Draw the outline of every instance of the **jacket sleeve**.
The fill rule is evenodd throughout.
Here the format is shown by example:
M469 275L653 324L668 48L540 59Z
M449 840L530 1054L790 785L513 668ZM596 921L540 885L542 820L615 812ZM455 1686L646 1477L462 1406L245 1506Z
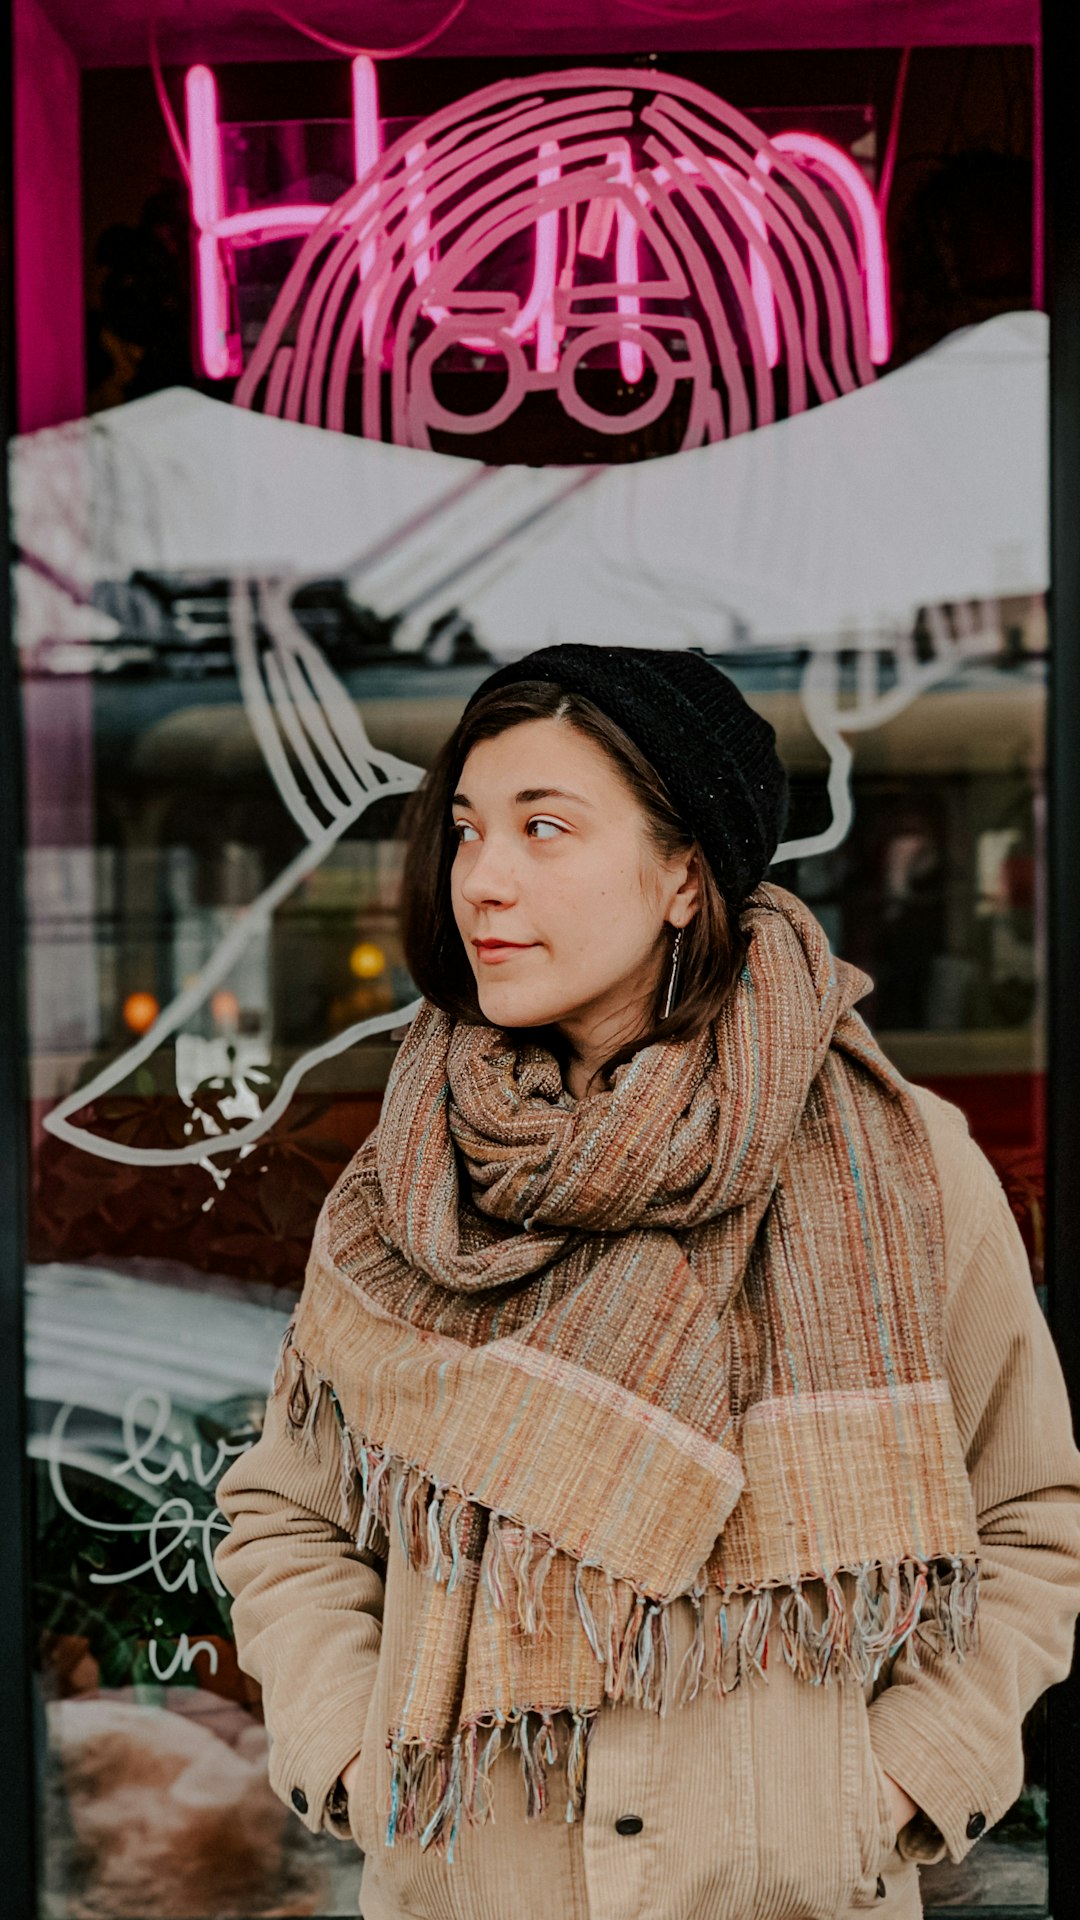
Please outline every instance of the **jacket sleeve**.
M899 1838L901 1853L928 1863L947 1854L957 1862L1016 1799L1023 1785L1022 1721L1046 1687L1068 1675L1072 1657L1075 1618L1080 1607L1080 1466L1061 1367L1034 1291L1025 1248L1000 1183L982 1152L968 1141L982 1225L960 1272L950 1277L945 1328L947 1370L978 1516L981 1564L978 1649L961 1663L919 1647L919 1668L900 1659L890 1682L870 1706L871 1742L879 1762L921 1809Z
M322 1395L314 1428L315 1449L299 1445L287 1427L283 1392L270 1393L262 1437L230 1465L217 1488L217 1501L231 1528L215 1550L214 1565L233 1599L232 1620L240 1667L260 1683L270 1744L269 1779L274 1790L312 1832L325 1830L347 1840L348 1821L332 1817L325 1802L340 1772L360 1748L380 1651L384 1568L374 1553L358 1550L359 1497L354 1487L342 1488L337 1418L329 1395Z

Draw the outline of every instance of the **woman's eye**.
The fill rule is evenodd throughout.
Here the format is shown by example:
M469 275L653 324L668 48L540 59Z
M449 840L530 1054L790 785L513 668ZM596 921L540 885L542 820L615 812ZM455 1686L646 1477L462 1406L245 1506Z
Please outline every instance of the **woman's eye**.
M526 831L535 838L542 839L548 839L560 834L564 831L558 822L544 818L531 818L527 824Z
M479 837L475 828L468 822L458 821L452 823L452 831L460 845L470 839L475 839Z

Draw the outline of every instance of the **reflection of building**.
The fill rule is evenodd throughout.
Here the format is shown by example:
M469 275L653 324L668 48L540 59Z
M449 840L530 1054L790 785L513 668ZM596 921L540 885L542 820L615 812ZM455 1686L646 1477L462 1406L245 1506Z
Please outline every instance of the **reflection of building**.
M87 645L87 666L93 673L154 679L161 675L189 681L233 671L230 579L160 574L146 570L122 582L101 581L94 588L94 604L115 623L116 633ZM298 622L335 669L344 670L409 658L420 668L486 658L473 639L468 623L448 612L435 619L417 651L404 655L393 643L397 618L380 614L351 597L344 579L307 580L292 593L291 606Z

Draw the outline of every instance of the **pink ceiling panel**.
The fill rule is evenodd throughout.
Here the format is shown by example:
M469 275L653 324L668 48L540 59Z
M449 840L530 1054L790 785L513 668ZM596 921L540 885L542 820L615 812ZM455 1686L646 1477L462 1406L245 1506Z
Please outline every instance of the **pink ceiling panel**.
M1001 43L1033 41L1038 35L1039 0L522 0L512 9L502 0L290 0L181 0L160 0L156 13L161 54L166 63L325 57L326 49L288 22L289 14L319 34L355 50L396 48L423 39L447 23L428 43L430 53L447 56L556 58L637 51ZM46 11L84 66L141 65L145 60L149 10L144 0L45 0Z

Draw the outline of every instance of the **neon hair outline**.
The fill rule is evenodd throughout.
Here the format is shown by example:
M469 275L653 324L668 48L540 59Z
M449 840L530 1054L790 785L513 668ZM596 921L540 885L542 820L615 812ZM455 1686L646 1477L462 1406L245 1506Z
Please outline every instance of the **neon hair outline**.
M872 194L855 162L828 141L795 132L770 141L746 117L692 82L650 74L651 97L632 118L628 110L642 87L642 73L584 69L496 83L434 114L380 155L363 180L315 223L316 209L295 209L296 231L312 223L236 392L239 403L342 430L346 382L361 374L361 431L383 435L383 375L390 373L390 437L424 447L435 424L468 435L507 417L529 389L547 386L581 406L562 376L565 355L572 375L587 355L582 330L616 354L626 386L638 386L648 360L665 388L673 324L684 334L672 377L693 387L685 447L775 418L774 373L783 359L790 413L863 384L888 355L888 295L884 248ZM433 397L430 374L441 354L454 343L504 361L507 385L483 415L452 416ZM529 293L465 285L508 238L527 229L534 238ZM663 279L640 280L643 235L654 253L667 249L666 275L691 283L707 317L705 335L677 315L644 309L670 296ZM615 227L613 283L574 284L577 255L604 257ZM589 415L600 431L623 434L642 422L638 408L631 415ZM633 161L628 134L637 118L647 162ZM740 338L750 350L754 397L748 391ZM697 393L716 368L723 390Z

